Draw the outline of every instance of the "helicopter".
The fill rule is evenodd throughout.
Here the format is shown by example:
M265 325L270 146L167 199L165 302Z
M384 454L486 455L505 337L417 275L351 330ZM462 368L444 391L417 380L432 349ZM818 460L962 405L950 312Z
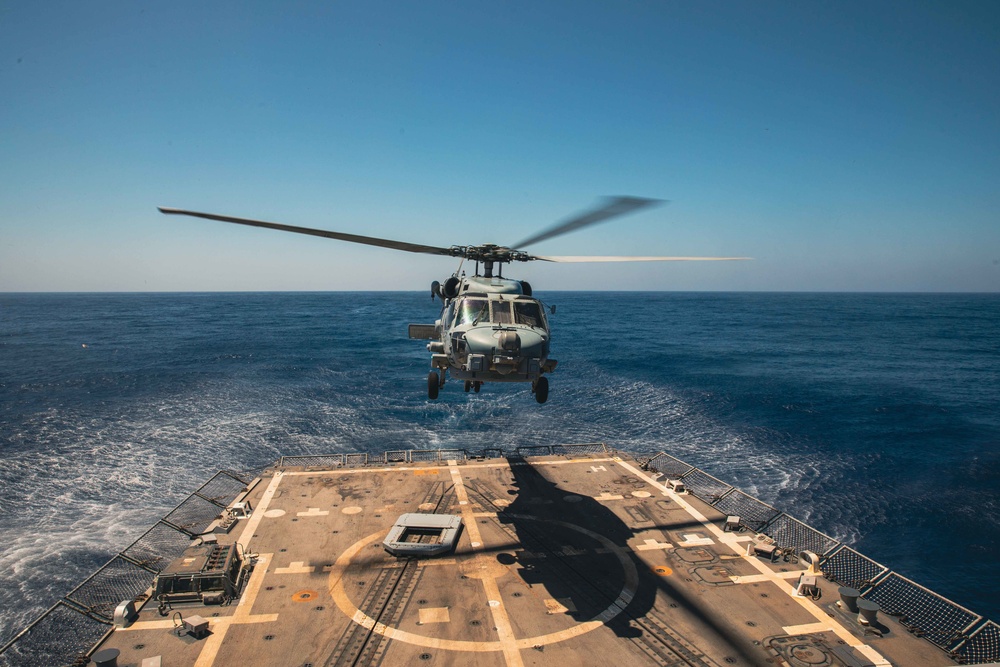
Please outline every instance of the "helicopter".
M485 382L529 382L537 403L546 403L549 393L548 375L554 371L559 362L549 357L552 336L546 313L555 314L555 306L548 308L532 294L532 286L526 281L502 277L503 265L515 262L539 261L554 262L718 261L751 259L746 257L599 256L546 256L529 254L523 248L588 226L659 204L664 200L630 196L605 197L598 205L508 247L492 244L440 247L166 207L157 207L162 214L187 216L309 235L409 252L461 258L458 269L443 282L432 281L431 298L441 298L441 317L433 324L409 324L408 338L427 341L431 368L427 378L428 399L437 399L448 375L464 383L464 390L478 393ZM462 268L465 261L474 262L473 276L467 276Z

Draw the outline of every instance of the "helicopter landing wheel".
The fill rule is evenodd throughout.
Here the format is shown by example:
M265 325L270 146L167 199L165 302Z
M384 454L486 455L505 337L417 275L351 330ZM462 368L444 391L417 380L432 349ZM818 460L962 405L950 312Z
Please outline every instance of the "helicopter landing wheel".
M546 403L549 391L548 379L543 376L537 379L533 384L533 391L535 394L536 401L540 404Z
M429 399L433 400L438 398L440 385L438 375L436 372L432 371L428 375L427 381L428 395Z
M466 380L464 384L464 390L467 394L472 388L474 382Z
M473 389L475 393L479 393L482 386L482 382L481 381L477 381L473 383Z

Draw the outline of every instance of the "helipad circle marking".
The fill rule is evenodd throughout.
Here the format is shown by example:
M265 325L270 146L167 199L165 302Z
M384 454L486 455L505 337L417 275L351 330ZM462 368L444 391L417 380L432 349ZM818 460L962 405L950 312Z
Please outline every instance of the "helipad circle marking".
M268 518L276 518L285 515L285 510L279 509L271 509L264 512L264 516Z
M358 506L348 506L341 510L343 514L351 515L356 514L362 512L362 507Z
M377 621L357 608L344 589L343 577L353 558L368 545L383 537L383 532L379 531L363 538L351 546L340 555L330 571L328 590L337 607L357 624L381 636L418 646L435 649L474 652L504 652L506 642L490 641L453 640L426 636L387 626ZM515 640L514 645L519 651L564 641L579 636L603 626L617 616L628 605L635 595L638 587L638 573L626 550L602 535L572 523L517 514L513 514L511 518L549 523L562 526L579 532L599 542L616 556L624 571L624 584L621 592L615 601L592 619L559 631Z
M651 497L651 493L647 491L639 490L638 491L634 491L630 494L634 497L641 498L646 498Z

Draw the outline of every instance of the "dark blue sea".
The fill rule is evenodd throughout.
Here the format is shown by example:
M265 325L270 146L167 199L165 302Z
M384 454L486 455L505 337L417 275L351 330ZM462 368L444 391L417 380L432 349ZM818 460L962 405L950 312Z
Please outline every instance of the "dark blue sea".
M993 619L1000 619L1000 598L994 574L1000 565L1000 295L673 293L555 293L541 295L555 305L553 356L561 362L552 377L549 403L538 405L525 385L487 385L481 394L465 394L458 382L448 383L435 403L425 397L429 356L421 342L407 340L406 324L436 320L438 306L424 293L46 294L0 294L0 639L10 636L138 536L217 469L251 470L288 454L416 448L501 446L602 441L632 453L666 450L771 503L923 585Z

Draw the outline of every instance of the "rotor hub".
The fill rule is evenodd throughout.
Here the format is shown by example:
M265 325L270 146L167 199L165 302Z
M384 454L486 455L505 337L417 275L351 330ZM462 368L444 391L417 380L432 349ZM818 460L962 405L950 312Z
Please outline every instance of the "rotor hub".
M515 261L529 261L533 258L526 252L492 244L484 244L472 246L451 246L450 251L453 256L459 256L472 261L507 263Z

